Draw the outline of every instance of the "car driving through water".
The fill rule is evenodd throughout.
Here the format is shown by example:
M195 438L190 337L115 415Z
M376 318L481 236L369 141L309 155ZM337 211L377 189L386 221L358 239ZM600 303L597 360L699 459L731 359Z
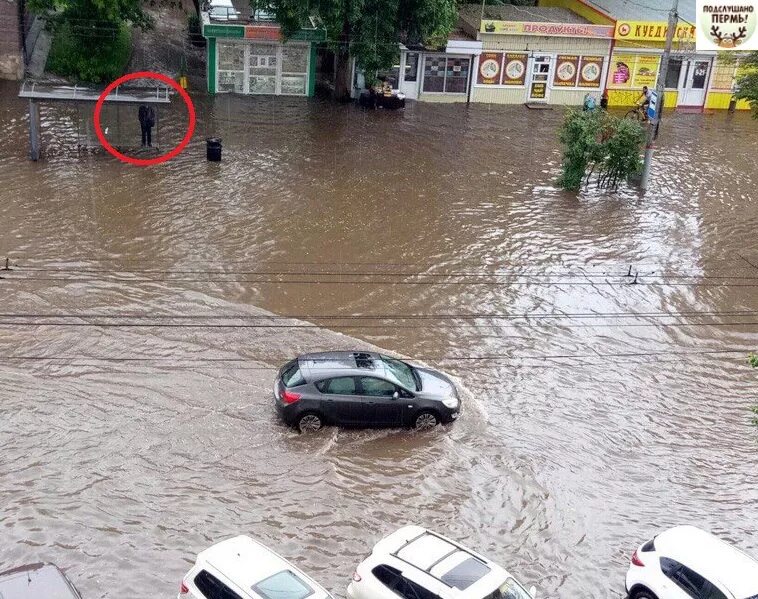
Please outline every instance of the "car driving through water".
M377 426L396 427L405 426L417 429L429 429L440 423L450 423L459 417L461 404L455 384L442 373L374 352L358 351L334 351L304 354L289 362L281 368L274 384L274 395L277 412L286 423L297 428L302 432L319 430L324 424L370 427Z

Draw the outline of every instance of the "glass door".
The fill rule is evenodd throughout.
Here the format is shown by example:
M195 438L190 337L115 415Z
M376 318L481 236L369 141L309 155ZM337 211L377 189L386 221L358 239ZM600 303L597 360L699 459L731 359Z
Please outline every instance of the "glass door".
M677 106L684 106L701 107L704 105L711 65L711 59L700 59L696 58L685 61L684 65L685 73L681 79L682 83L679 92Z
M532 61L528 91L528 101L533 102L547 102L548 98L548 86L550 79L552 67L552 55L545 55L535 54Z
M401 67L401 72L400 91L405 94L408 99L418 99L418 84L420 57L420 53L416 52L403 52Z

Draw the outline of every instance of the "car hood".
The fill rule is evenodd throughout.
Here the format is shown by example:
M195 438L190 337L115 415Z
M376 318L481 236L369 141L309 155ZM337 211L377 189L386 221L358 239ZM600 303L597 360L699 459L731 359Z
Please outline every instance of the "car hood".
M439 398L445 398L453 395L457 397L457 392L455 386L451 380L440 373L428 369L416 367L416 371L421 381L421 391L418 393L421 395Z

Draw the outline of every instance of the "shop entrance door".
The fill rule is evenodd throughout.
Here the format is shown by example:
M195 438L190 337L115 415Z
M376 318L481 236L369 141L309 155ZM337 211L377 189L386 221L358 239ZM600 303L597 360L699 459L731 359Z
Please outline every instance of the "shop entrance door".
M683 71L678 96L677 106L701 107L704 105L711 66L712 59L699 58L695 58L684 61L682 67Z
M532 61L527 97L527 102L548 102L549 84L552 68L552 55L534 54Z
M418 99L419 80L420 52L403 52L401 66L399 89L401 93L405 94L408 99Z

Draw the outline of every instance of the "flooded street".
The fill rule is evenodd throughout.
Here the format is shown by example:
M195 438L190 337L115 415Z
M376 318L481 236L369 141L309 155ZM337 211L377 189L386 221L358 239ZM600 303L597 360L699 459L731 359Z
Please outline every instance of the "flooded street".
M758 123L746 114L671 114L664 123L649 194L624 191L606 198L589 189L578 197L555 188L560 161L557 133L561 110L530 111L520 106L412 104L403 112L370 112L320 101L199 96L195 139L177 159L147 170L126 165L100 153L76 153L76 110L43 108L43 161L26 160L27 116L14 84L0 85L0 258L9 257L14 270L0 273L0 385L0 570L35 561L54 561L66 571L85 597L172 597L196 553L223 537L247 532L293 561L341 598L355 566L379 537L406 523L420 523L459 540L501 563L542 597L619 597L633 548L665 527L687 522L709 529L758 556L758 434L749 424L758 375L745 361L758 342ZM455 425L428 432L326 430L302 437L277 422L271 388L276 368L299 352L361 345L415 358L455 376L464 390L464 414ZM178 105L161 120L163 144L181 139L185 114ZM223 138L223 162L205 162L205 136Z

